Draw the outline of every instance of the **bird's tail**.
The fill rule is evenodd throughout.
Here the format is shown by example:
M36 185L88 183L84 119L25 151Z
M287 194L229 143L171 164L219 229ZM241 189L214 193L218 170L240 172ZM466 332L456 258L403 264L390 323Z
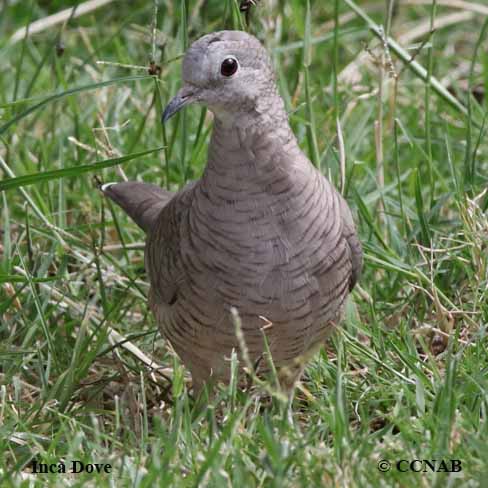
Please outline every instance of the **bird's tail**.
M174 193L163 189L156 185L131 181L116 183L107 183L100 186L100 189L104 195L108 197L123 209L134 221L137 225L147 233L152 229L159 214L162 209L174 195Z

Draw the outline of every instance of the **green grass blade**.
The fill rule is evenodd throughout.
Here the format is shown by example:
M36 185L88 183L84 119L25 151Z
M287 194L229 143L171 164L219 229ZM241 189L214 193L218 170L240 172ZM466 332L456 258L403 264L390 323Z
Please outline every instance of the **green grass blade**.
M26 109L0 127L0 135L4 134L9 128L30 114L48 104L68 96L108 86L119 83L124 83L137 81L152 78L150 75L138 75L134 76L130 76L112 79L97 83L94 83L74 88L49 96L35 105Z
M428 76L428 72L423 66L413 59L409 53L393 39L389 37L386 40L389 48L407 65L412 72L425 82L430 84L434 91L455 109L465 116L468 116L468 111L466 107L443 86L436 78ZM384 38L381 27L376 24L353 0L344 0L354 12L366 22L373 34L381 40Z
M135 159L142 157L149 154L161 151L164 147L160 147L144 151L102 161L96 163L66 168L59 170L53 170L12 178L8 178L0 181L0 191L4 191L9 190L59 178L78 176L82 174L98 171L102 169L111 167Z

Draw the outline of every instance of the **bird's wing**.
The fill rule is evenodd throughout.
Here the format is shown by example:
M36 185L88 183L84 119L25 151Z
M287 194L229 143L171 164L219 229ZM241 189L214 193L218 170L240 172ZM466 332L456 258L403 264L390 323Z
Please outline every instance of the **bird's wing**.
M339 194L340 206L340 210L343 223L343 236L346 240L350 250L352 268L350 286L350 292L354 288L361 274L363 262L363 256L362 247L357 235L351 212L347 203L343 197Z
M145 253L146 267L150 279L151 287L150 303L152 307L159 305L172 305L177 299L178 284L185 276L182 266L181 249L181 242L182 222L186 215L193 199L193 189L196 182L191 182L173 196L167 205L163 207L154 223L147 240Z
M148 233L155 224L157 218L162 209L171 199L176 194L158 187L157 185L131 181L116 183L108 183L101 186L100 189L103 193L123 209L141 229Z
M165 190L154 184L127 181L119 183L110 183L102 185L100 189L103 193L123 209L148 236L145 251L146 268L150 278L151 286L150 300L152 305L171 304L175 300L178 282L182 277L180 251L180 223L191 202L191 190L196 182L190 182L182 189L176 193Z

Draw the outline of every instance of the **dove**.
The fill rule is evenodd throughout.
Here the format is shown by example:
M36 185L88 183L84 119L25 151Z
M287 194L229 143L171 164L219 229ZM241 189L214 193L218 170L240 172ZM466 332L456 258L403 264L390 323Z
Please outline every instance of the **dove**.
M161 331L191 373L194 390L199 393L205 385L215 381L229 382L232 350L242 353L236 333L236 313L248 356L258 372L267 373L275 366L282 388L291 390L303 372L304 366L343 318L346 299L358 280L362 267L362 249L348 204L334 187L303 153L290 127L284 102L278 92L270 58L261 43L252 35L239 31L221 31L205 35L191 45L184 56L182 68L182 86L163 112L163 123L184 107L194 103L206 106L214 115L206 166L200 179L189 183L178 192L170 192L155 185L139 182L108 183L102 186L103 193L121 207L146 234L145 265L150 284L149 304Z

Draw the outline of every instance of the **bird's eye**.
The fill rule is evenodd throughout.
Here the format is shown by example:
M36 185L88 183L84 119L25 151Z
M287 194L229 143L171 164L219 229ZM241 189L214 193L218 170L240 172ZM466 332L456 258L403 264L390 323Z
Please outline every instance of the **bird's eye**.
M230 77L235 74L238 68L238 63L236 59L232 57L228 57L222 62L221 67L221 74L226 77Z

